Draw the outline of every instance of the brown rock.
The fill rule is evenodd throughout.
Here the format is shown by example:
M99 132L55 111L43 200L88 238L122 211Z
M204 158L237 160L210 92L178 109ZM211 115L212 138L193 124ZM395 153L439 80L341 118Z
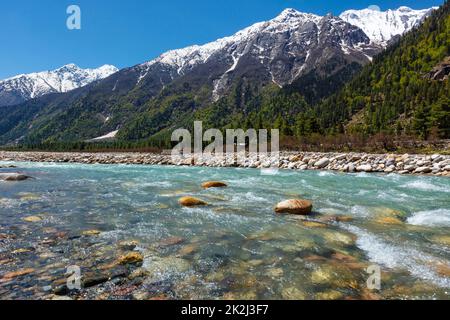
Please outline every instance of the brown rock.
M138 252L131 252L129 253L119 257L118 262L120 264L134 264L143 262L143 256Z
M201 206L206 206L207 204L207 203L199 199L192 197L183 197L179 199L179 204L186 207Z
M158 243L158 246L160 246L164 247L176 245L184 242L185 240L184 238L178 237L172 237L164 239Z
M37 222L42 221L42 218L37 216L30 216L22 219L25 221L28 222Z
M22 276L27 275L34 272L35 270L31 268L25 268L27 269L23 269L7 273L3 276L4 281L5 280L9 280L18 277Z
M210 181L202 184L202 188L206 189L213 188L222 188L227 187L227 184L222 182L214 181Z
M83 231L82 234L82 235L89 236L93 236L98 235L102 232L98 230L85 230L87 231Z
M295 199L290 199L292 200L288 200L278 203L276 207L275 208L275 212L278 213L286 213L291 214L306 215L310 214L312 210L312 202L307 200Z

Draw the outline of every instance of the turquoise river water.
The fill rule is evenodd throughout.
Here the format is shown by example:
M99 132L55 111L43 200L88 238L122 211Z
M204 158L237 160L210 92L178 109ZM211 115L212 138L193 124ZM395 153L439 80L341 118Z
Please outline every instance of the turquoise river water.
M30 163L0 163L17 165L19 169L3 169L27 174L35 178L21 182L0 182L0 299L48 299L55 293L90 299L145 299L155 297L173 299L450 299L450 179L437 177L339 173L315 171L280 171L277 175L265 176L255 169L153 166L96 165ZM141 253L144 258L142 266L129 266L107 280L100 280L80 291L66 292L56 289L64 282L67 266L80 266L83 274L100 274L106 270L116 270L115 261L129 250ZM275 214L273 208L279 202L291 198L301 198L313 201L315 213L308 218ZM380 289L367 288L367 268L374 265L381 269ZM195 196L209 203L208 207L184 208L177 203L181 196ZM203 190L200 186L203 181L226 181L228 188ZM124 241L135 241L127 250Z

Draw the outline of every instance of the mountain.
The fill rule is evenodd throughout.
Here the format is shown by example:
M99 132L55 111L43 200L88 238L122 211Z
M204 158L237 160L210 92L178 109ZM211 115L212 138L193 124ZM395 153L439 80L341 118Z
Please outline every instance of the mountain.
M168 52L156 59L140 66L143 70L142 77L146 76L153 65L165 65L173 78L189 75L193 77L208 76L202 81L213 86L212 95L214 101L225 94L233 81L244 76L258 78L259 82L273 82L281 87L290 83L302 75L314 69L321 68L331 59L342 60L341 64L355 62L362 64L369 62L372 56L382 48L370 44L370 39L358 28L330 15L324 17L299 12L293 9L286 9L279 16L272 20L256 24L233 35L202 46L194 46Z
M343 20L362 29L369 38L375 43L376 43L386 46L392 38L403 35L406 32L417 26L422 22L424 18L428 17L437 7L420 10L414 10L406 6L402 6L395 10L380 11L375 8L369 8L361 10L349 10L342 13L339 17Z
M74 64L69 64L52 71L46 71L37 73L25 74L20 75L4 80L0 80L0 107L8 105L15 105L31 99L37 98L50 93L64 93L91 83L105 78L118 71L116 67L109 65L105 65L96 69L82 69Z
M233 35L202 46L193 46L168 52L149 62L121 70L105 79L67 93L48 95L17 106L0 109L0 143L19 143L32 144L89 140L113 136L122 141L137 141L167 134L172 129L190 125L196 119L204 120L207 125L221 128L255 121L262 123L265 111L270 124L283 122L285 127L300 113L304 112L307 107L336 92L379 53L385 48L386 43L377 43L371 40L362 29L333 15L319 16L288 9L272 20L255 24ZM293 131L286 129L286 135Z
M319 132L357 132L370 135L380 132L397 135L404 134L424 138L432 137L437 138L450 138L450 85L449 80L450 66L450 4L447 0L442 7L434 12L421 26L402 37L399 42L389 48L375 59L373 63L367 66L351 81L340 91L313 107L311 112L313 118L318 119Z

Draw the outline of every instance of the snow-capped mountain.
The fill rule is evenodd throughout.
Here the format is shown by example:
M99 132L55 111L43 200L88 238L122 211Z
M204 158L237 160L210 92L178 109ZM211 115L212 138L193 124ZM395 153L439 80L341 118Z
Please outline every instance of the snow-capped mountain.
M105 65L96 69L82 69L74 64L69 64L52 71L47 71L36 73L24 74L0 81L0 106L12 105L20 103L24 101L42 96L51 93L58 93L67 92L77 88L82 87L95 81L103 79L118 71L116 67L109 65Z
M344 64L354 62L361 64L369 62L372 57L381 50L380 46L373 44L361 29L348 23L337 17L329 15L323 17L312 14L304 13L291 9L286 9L277 17L269 21L257 23L231 36L200 46L193 46L165 53L156 59L143 64L137 67L140 73L138 84L151 74L152 79L155 73L169 73L170 77L164 76L158 77L164 85L169 81L184 76L195 76L199 74L207 74L206 79L213 84L213 96L216 100L225 92L234 79L244 76L256 78L263 82L273 82L281 86L288 84L303 74L326 65L331 60L339 61Z
M402 6L395 10L380 11L380 10L369 8L361 10L350 10L343 12L339 17L345 21L361 28L372 41L384 45L386 45L393 37L401 35L415 27L423 21L423 19L430 15L433 10L437 9L437 7L420 10L414 10L406 6Z
M268 78L280 86L284 86L292 82L300 76L314 70L326 69L330 73L327 63L331 62L343 65L354 62L362 65L368 62L387 45L392 38L402 34L416 26L435 9L415 10L405 7L394 10L390 10L383 12L371 9L345 11L338 17L332 15L322 16L300 12L294 9L286 9L277 17L269 21L257 23L235 34L201 46L196 45L181 49L170 51L153 60L136 67L139 73L138 84L149 75L162 75L156 77L162 86L180 77L195 73L208 74L209 80L213 82L213 98L217 99L224 94L233 80L251 71L259 80ZM332 73L339 69L339 66L330 72Z

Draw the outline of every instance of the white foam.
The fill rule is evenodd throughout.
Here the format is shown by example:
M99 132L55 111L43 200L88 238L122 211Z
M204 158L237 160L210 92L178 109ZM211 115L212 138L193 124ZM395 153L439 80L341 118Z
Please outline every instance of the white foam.
M436 185L424 180L415 180L417 181L410 182L405 184L400 187L405 188L411 188L424 191L433 191L446 192L450 192L450 188Z
M450 227L450 209L436 209L438 210L423 211L415 213L410 217L407 220L408 223L414 225L437 227Z
M450 288L450 278L439 277L430 267L430 262L443 263L442 260L411 247L407 247L408 243L405 243L401 246L391 244L372 234L355 226L347 225L343 227L358 236L357 245L359 248L366 252L371 261L382 266L392 269L400 269L407 270L410 274L419 279L429 281L441 287Z

